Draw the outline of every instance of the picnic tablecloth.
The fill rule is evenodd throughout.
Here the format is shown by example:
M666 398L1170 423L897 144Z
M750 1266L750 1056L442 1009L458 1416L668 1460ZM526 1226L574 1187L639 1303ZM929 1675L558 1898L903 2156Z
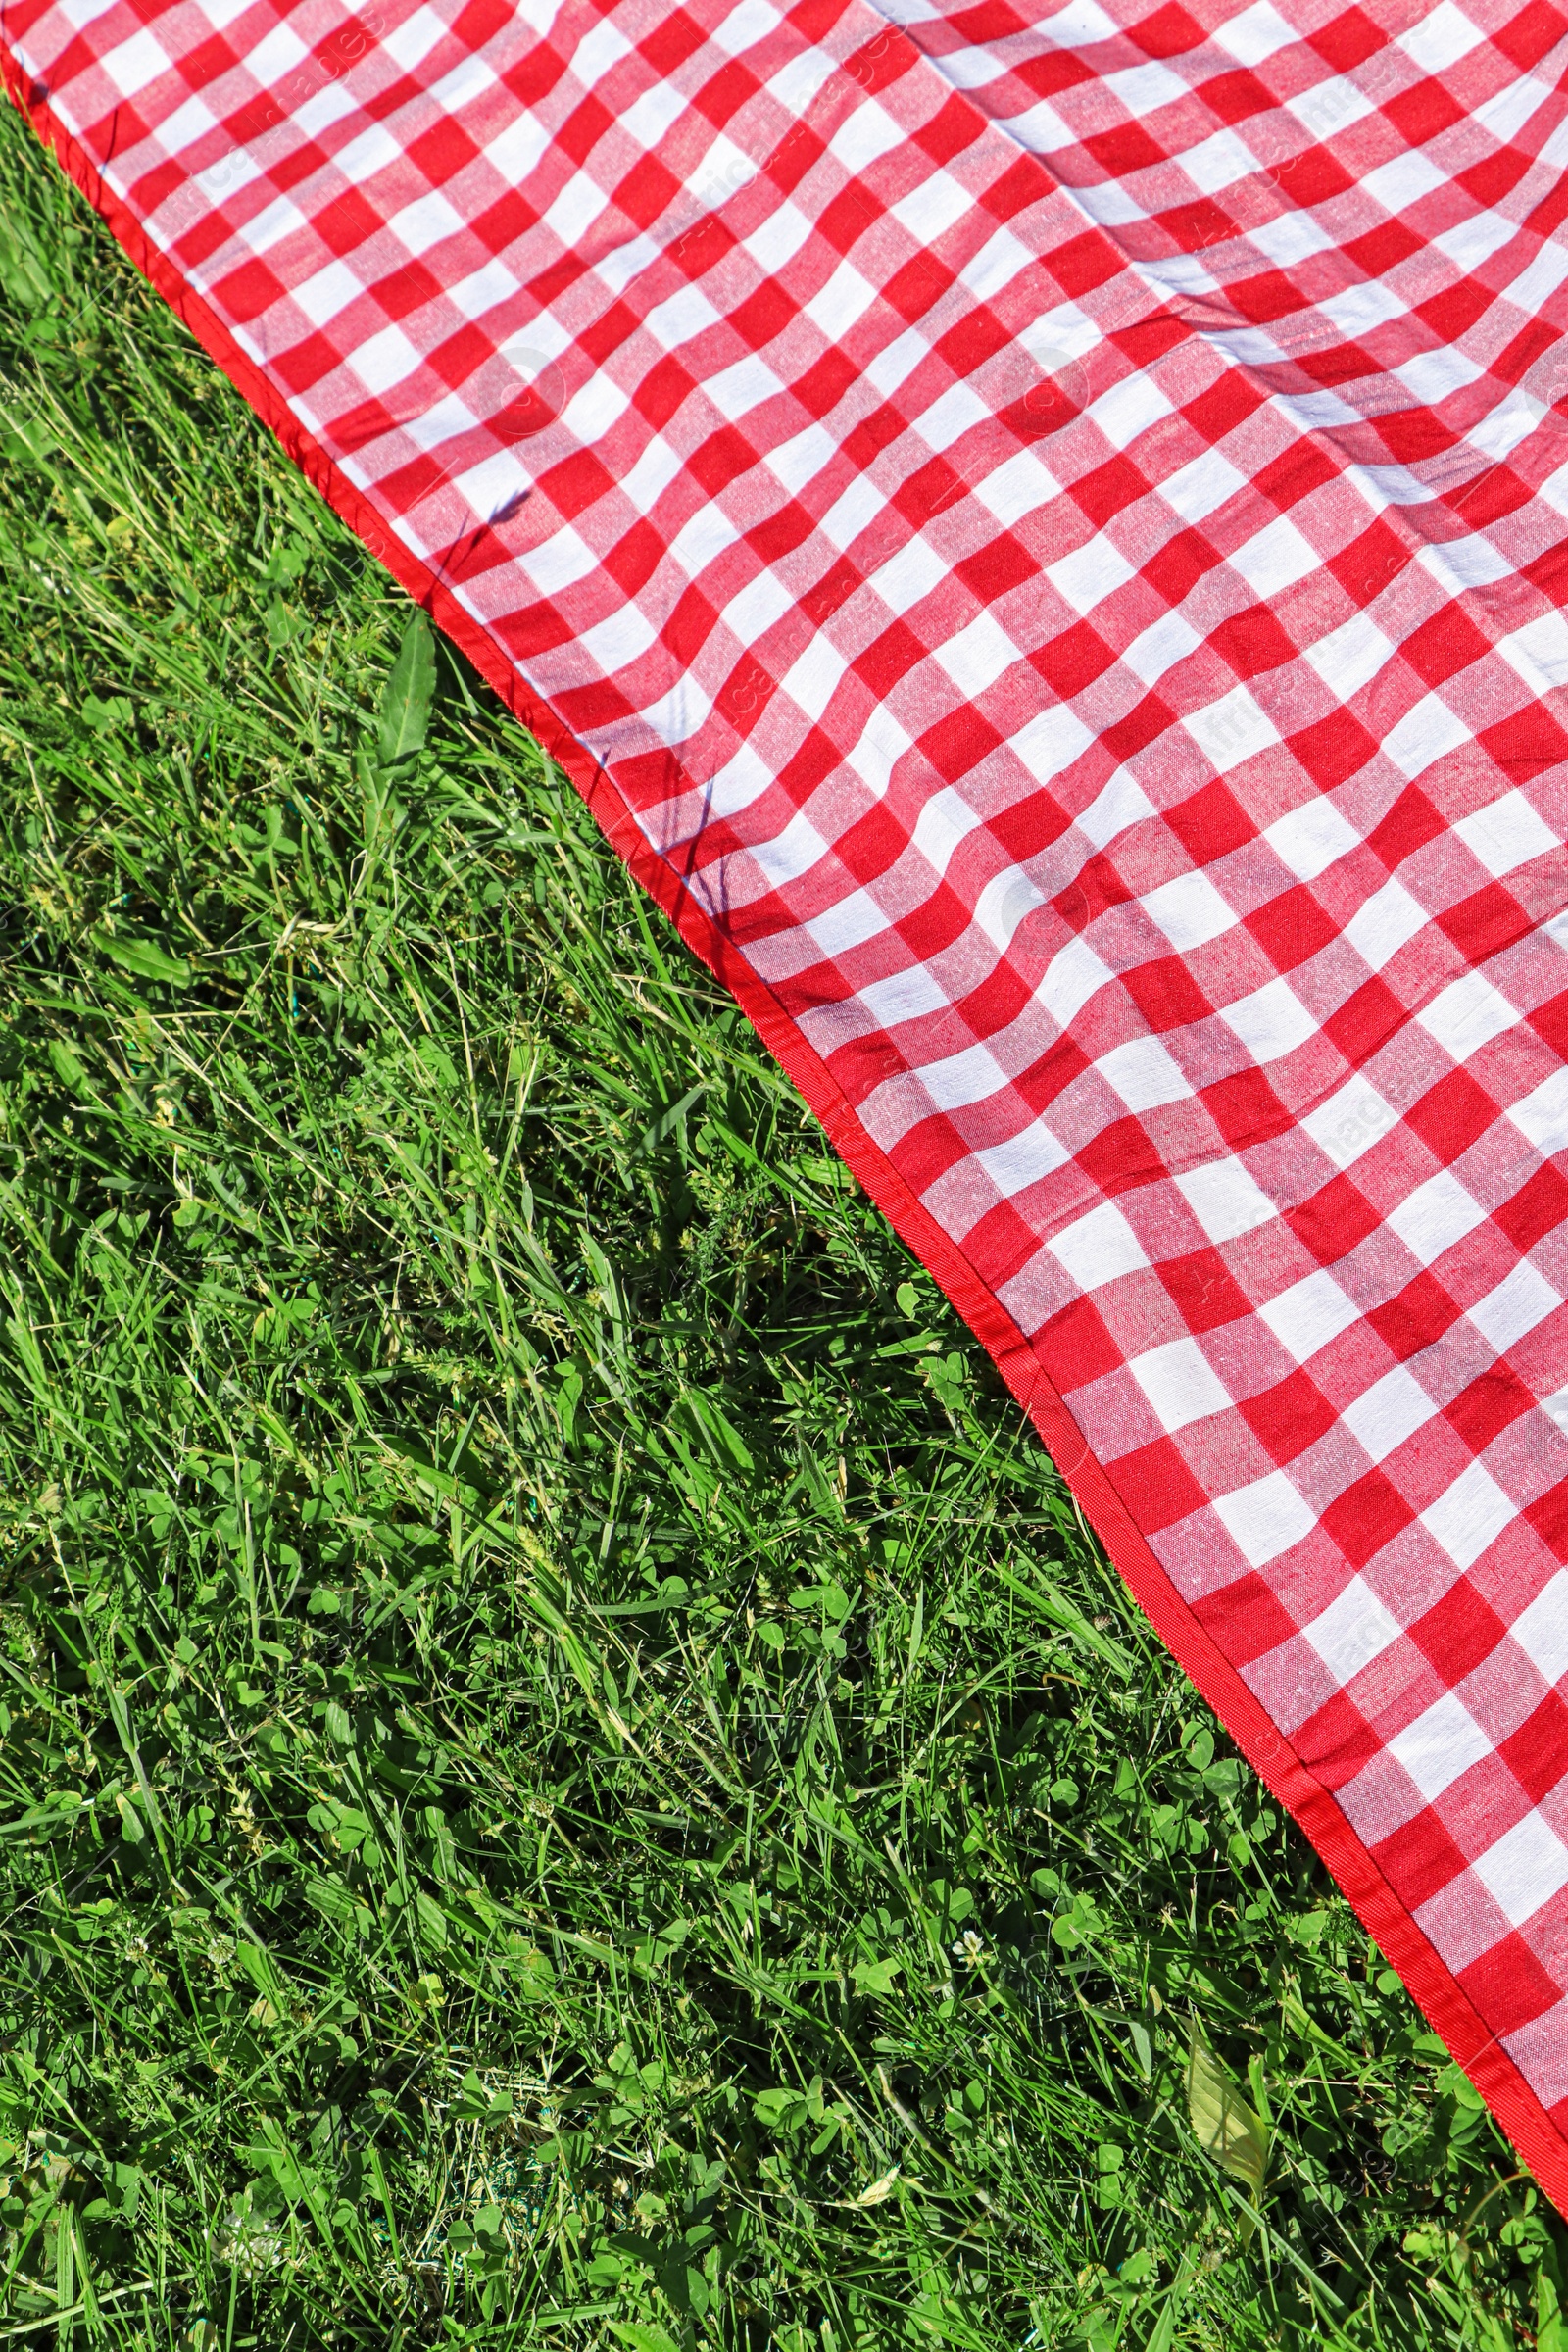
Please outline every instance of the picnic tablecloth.
M1550 0L1254 0L1252 5L1021 0L7 0L0 24L9 87L130 252L344 517L565 762L618 852L738 999L857 1172L990 1349L1149 1615L1316 1847L1550 2193L1568 2203L1568 890L1566 17Z

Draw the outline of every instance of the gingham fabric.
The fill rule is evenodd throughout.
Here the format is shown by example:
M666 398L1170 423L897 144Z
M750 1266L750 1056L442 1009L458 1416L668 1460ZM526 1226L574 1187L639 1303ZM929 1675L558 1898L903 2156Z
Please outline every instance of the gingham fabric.
M1558 609L1568 532L1565 17L1547 0L1223 6L863 0L7 0L12 93L329 497L566 758L620 851L738 994L855 1166L993 1349L1157 1625L1297 1815L1553 2194L1568 2194L1568 630Z

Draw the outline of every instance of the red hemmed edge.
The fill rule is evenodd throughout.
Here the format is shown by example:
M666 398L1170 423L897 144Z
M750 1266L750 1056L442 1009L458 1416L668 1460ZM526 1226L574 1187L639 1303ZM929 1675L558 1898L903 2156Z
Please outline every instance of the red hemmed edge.
M1146 1616L1260 1778L1302 1829L1352 1907L1558 2210L1568 2217L1568 2140L1411 1917L1327 1789L1312 1777L1170 1582L1021 1331L860 1125L846 1098L787 1012L646 840L610 775L586 755L547 705L533 701L507 656L417 559L384 528L376 512L310 436L216 316L149 240L7 49L0 48L6 92L151 285L165 299L327 503L459 648L568 776L613 850L741 1008L805 1100L847 1165L991 1355Z

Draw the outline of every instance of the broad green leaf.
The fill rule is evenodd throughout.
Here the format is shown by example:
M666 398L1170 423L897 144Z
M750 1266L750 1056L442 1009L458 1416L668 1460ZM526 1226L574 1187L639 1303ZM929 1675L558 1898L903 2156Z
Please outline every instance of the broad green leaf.
M1440 2093L1445 2092L1452 2096L1460 2109L1479 2112L1484 2106L1483 2097L1462 2068L1451 2063L1437 2077L1437 2087Z
M382 767L395 767L418 755L426 740L435 680L434 641L429 621L422 611L416 609L408 621L379 707L376 750Z
M675 2340L662 2328L655 2325L638 2322L612 2321L611 2325L613 2334L629 2347L629 2352L681 2352Z
M0 214L0 283L8 300L31 312L49 302L56 292L43 258L16 220L9 220Z
M354 1920L356 1905L352 1890L340 1881L326 1878L317 1873L302 1878L301 1890L305 1899L324 1916L340 1926L347 1926Z
M1213 2050L1197 2017L1192 2022L1187 2082L1189 2116L1194 2133L1207 2153L1256 2197L1261 2191L1268 2165L1269 2132L1243 2095L1235 2080Z
M242 1940L236 1946L234 1957L258 1991L281 2011L288 2005L286 1987L270 1954L254 1944Z
M92 935L92 945L124 970L138 977L175 987L188 986L192 976L191 966L186 959L172 957L152 942L97 930Z
M808 2110L804 2093L784 2086L760 2091L753 2100L753 2111L758 2120L773 2131L790 2130L807 2120Z
M71 1047L61 1039L51 1039L48 1044L49 1058L62 1082L74 1090L79 1090L85 1084L86 1072L83 1064Z
M893 2194L902 2169L896 2163L891 2169L875 2180L855 2198L843 2201L851 2210L864 2210L873 2208L887 2201Z
M750 1474L755 1468L754 1456L713 1395L688 1388L678 1401L677 1414L703 1443L713 1461L723 1470Z
M852 1973L856 1990L863 1996L884 1996L894 1991L896 1978L902 1973L903 1963L894 1958L854 1963Z

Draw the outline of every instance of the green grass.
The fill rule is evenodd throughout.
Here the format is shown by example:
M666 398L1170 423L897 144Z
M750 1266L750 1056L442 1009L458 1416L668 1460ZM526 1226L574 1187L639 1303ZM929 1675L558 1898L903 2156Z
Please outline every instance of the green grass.
M1558 2352L1562 2233L1330 1886L1146 1629L975 1347L845 1172L742 1020L627 881L562 780L305 487L8 115L0 130L0 2341L174 2347L359 2345L858 2347L1520 2347ZM1188 2098L1192 2036L1240 2140L1228 2171L1200 2144Z

